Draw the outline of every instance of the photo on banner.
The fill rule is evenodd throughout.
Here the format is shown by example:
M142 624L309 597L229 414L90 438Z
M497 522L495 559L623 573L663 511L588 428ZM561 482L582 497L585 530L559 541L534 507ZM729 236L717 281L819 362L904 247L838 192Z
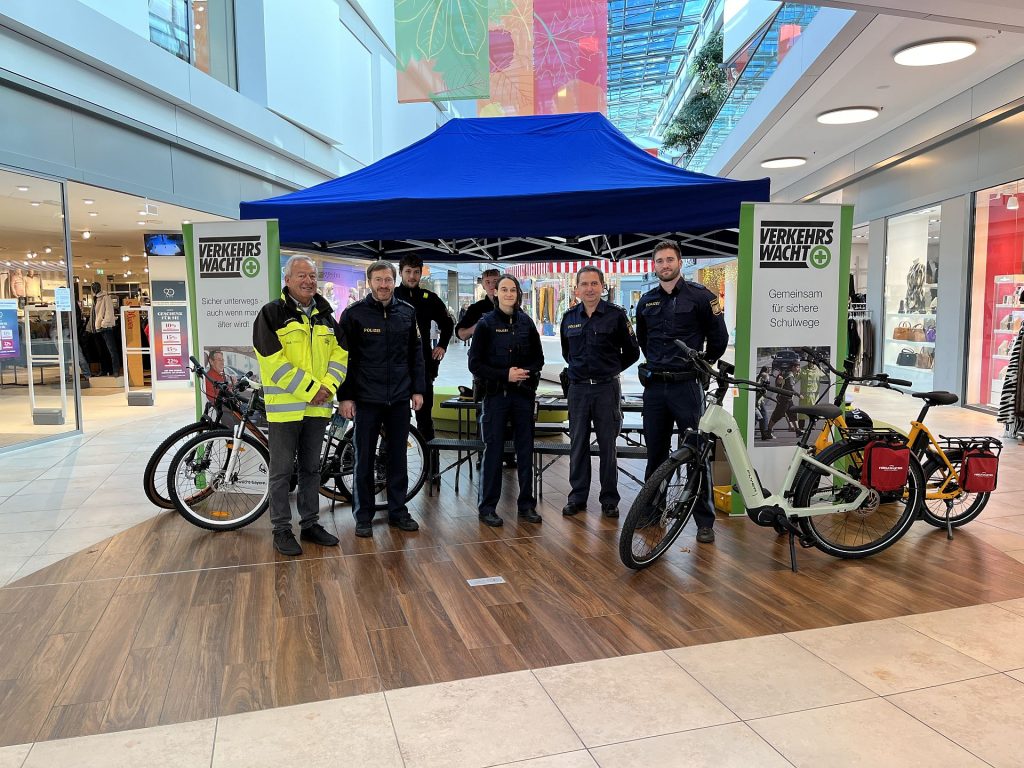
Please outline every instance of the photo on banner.
M789 417L788 407L832 400L831 386L835 383L808 371L801 349L808 348L827 353L831 363L838 367L846 355L850 249L852 238L853 207L848 205L744 203L741 212L736 341L736 371L740 378L756 379L760 373L769 376L768 384L796 391L795 398L767 395L772 401L741 390L734 402L734 413L746 441L753 464L765 486L773 490L780 487L793 454L796 434L805 417ZM734 510L742 506L734 498Z
M191 298L192 349L206 353L216 350L229 350L242 372L255 371L258 379L258 366L252 344L252 329L255 318L264 304L280 296L281 287L280 247L277 220L250 220L252 221L193 223L184 227L189 294ZM197 413L201 413L204 399L202 388L196 388ZM245 363L249 358L252 362L251 367ZM210 363L202 359L204 366Z

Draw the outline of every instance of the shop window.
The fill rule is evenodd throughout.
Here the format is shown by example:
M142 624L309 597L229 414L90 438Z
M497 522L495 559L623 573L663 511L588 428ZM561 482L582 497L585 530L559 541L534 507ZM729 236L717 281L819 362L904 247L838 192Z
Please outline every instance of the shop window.
M971 300L971 318L968 361L967 404L998 408L1005 374L1010 363L1015 340L1024 322L1024 217L1020 208L1020 197L1024 190L1024 182L1016 182L980 191L975 195L974 216L974 249Z
M936 317L939 273L938 249L941 220L939 207L932 207L888 219L886 237L883 340L883 370L894 377L913 381L915 389L932 389L937 329Z
M149 17L150 41L233 88L237 87L235 57L234 0L149 0Z

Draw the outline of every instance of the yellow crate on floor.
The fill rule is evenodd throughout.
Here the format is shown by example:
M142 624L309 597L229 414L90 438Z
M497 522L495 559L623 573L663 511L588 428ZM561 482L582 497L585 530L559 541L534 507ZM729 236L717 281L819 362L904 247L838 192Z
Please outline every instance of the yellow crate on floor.
M732 487L728 485L723 485L719 486L714 486L713 491L715 508L720 511L727 514L731 514L732 510Z

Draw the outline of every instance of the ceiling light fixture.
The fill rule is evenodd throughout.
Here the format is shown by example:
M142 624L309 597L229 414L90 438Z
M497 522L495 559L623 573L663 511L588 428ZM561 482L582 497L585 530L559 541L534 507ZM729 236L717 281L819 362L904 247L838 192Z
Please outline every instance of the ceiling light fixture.
M781 157L768 159L761 162L761 167L766 168L773 169L790 168L804 165L807 162L805 157Z
M144 273L149 273L149 271L148 267L144 267Z
M47 255L48 254L52 253L52 248L48 246L47 245L44 249L44 251Z
M37 201L33 201L29 204L33 207L38 207L42 204L41 203Z
M100 214L96 211L91 211L87 214L91 217L96 217Z
M972 41L959 39L942 39L912 44L897 51L893 57L896 63L905 66L930 66L954 62L968 57L976 51L977 47Z
M92 268L89 266L91 265L87 263L83 266L87 269Z
M1020 206L1019 201L1016 195L1010 195L1007 201L1006 206L1007 210L1018 210Z
M189 220L184 220L181 222L184 226L185 225L191 224L191 221Z
M85 198L81 201L86 205L93 205L95 201L94 200L94 199L89 198Z
M145 226L146 224L146 222L141 220L137 220L137 225L141 226Z
M15 188L20 192L25 192L29 191L29 186L20 185Z
M124 262L128 262L130 260L130 256L126 254L125 253L122 257L122 261Z
M819 123L831 125L840 125L864 122L876 118L880 114L880 110L873 107L860 106L843 108L827 111L818 115L817 120Z
M87 239L86 240L91 238L91 232L88 230L83 230L82 235L83 239Z

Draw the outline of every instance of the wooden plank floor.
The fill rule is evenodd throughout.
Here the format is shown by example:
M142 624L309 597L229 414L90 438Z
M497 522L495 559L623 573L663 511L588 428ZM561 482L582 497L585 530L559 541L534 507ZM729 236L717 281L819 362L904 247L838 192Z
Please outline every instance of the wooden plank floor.
M378 523L374 540L355 539L348 507L322 519L343 538L336 550L307 545L301 559L282 558L273 551L267 517L239 532L214 534L191 527L172 512L162 515L0 589L0 745L145 727L428 683L738 638L939 610L1024 596L1024 565L989 545L968 525L949 543L943 534L919 522L903 541L876 558L840 561L813 550L800 551L800 573L789 572L786 541L744 519L720 519L716 546L695 545L689 530L659 565L638 574L621 567L616 554L618 524L593 511L568 519L558 513L567 491L563 465L548 472L543 526L517 523L510 503L500 508L507 525L497 530L477 524L472 485L457 496L448 477L438 496L417 498L411 508L424 527L418 534L402 534ZM1020 514L1011 478L1024 478L1024 452L1003 462L1008 491L994 496L990 511L1008 517ZM465 579L501 575L505 584L470 588ZM636 488L624 483L624 511Z

